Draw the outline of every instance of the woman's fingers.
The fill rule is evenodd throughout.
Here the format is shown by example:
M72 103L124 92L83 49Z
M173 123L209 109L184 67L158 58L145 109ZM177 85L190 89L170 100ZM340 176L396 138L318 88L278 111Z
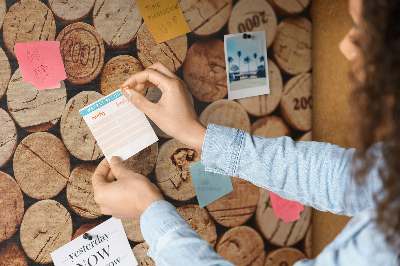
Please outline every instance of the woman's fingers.
M106 159L103 159L97 167L92 177L92 185L94 189L95 190L96 190L100 187L105 185L109 183L106 181L107 175L108 175L110 171L110 167Z
M139 72L133 75L124 82L121 87L123 88L128 86L131 88L135 88L138 84L142 84L146 85L147 81L155 85L154 86L159 88L162 92L165 92L175 81L171 78L156 70L151 68L147 68L147 69L141 72ZM141 87L137 88L143 90L147 86L139 86Z
M179 79L175 74L164 65L162 63L158 62L155 63L148 68L150 68L154 69L167 76L173 79Z

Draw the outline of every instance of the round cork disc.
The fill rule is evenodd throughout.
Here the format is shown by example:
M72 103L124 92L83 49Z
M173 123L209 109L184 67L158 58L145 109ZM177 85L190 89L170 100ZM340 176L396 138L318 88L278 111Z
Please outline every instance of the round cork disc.
M0 261L2 266L10 265L17 266L28 266L28 264L24 253L20 247L15 243L11 242L10 242L0 245Z
M310 131L306 133L301 136L297 141L312 141L312 131Z
M67 101L67 93L64 81L61 81L61 87L59 88L42 90L36 90L32 83L25 83L22 78L20 69L17 69L11 78L7 92L7 104L11 115L20 127L30 132L38 132L48 130L56 124L60 118Z
M250 227L246 226L241 226L230 229L222 235L217 244L215 249L218 254L235 265L242 265L263 266L265 258L264 242L262 238L255 230Z
M279 67L285 72L292 75L295 75L308 72L312 67L312 37L311 33L312 27L311 22L307 19L303 17L293 17L284 19L278 26L277 32L273 47L273 51L274 57Z
M91 183L91 179L97 166L93 164L83 164L74 168L70 174L67 186L66 193L68 204L73 211L80 216L84 218L91 219L97 218L103 215L100 210L100 208L94 199L94 193L93 188Z
M2 27L3 23L7 10L6 4L6 0L0 0L0 28Z
M312 257L312 223L308 229L302 244L302 249L304 253L307 257L307 258L311 259Z
M71 241L72 235L72 220L70 214L64 206L56 201L52 200L42 200L29 207L25 214L21 224L20 233L20 238L22 246L27 256L34 261L38 263L45 264L52 262L52 259L50 253L56 250Z
M49 6L55 16L55 17L59 19L61 23L69 23L76 22L82 20L88 16L93 7L95 0L67 0L69 1L61 0L47 0Z
M226 69L224 53L224 43L218 39L211 38L209 39L199 40L192 45L188 51L185 62L183 66L183 76L189 90L197 99L206 102L213 102L226 96L228 91L227 86Z
M97 0L93 10L93 24L107 45L114 48L120 48L125 47L132 43L136 37L139 29L142 23L142 18L136 0Z
M266 37L266 44L268 48L274 40L276 34L277 26L277 20L276 15L272 7L267 1L263 0L240 0L234 7L231 14L228 25L228 30L230 34L245 32L260 31L264 30Z
M222 99L207 106L200 115L199 119L202 124L207 127L209 123L230 127L242 130L249 133L251 128L250 120L246 112L242 106L236 102L228 100Z
M287 82L284 87L283 92L281 103L281 112L283 117L288 124L296 130L307 131L311 130L312 126L312 75L309 73L305 73L294 77Z
M17 145L17 131L14 123L12 119L6 111L0 108L0 167L4 166L7 163L14 153L15 149Z
M148 246L147 242L143 242L136 245L132 250L135 257L139 265L144 266L155 266L155 262L147 255L149 248L149 244Z
M123 83L132 75L143 70L144 70L142 66L139 61L135 58L131 56L127 55L120 55L115 57L114 57L107 62L104 67L101 75L100 90L103 95L107 95L115 91L120 88Z
M300 13L306 9L310 3L310 0L268 0L268 1L279 14L286 15L295 15Z
M224 226L229 227L234 227L242 225L250 219L253 215L256 210L257 205L259 196L259 188L249 182L239 178L231 177L233 187L233 191L229 193L223 197L213 202L206 207L208 211L215 221Z
M302 259L306 259L306 256L300 251L294 248L280 248L267 254L264 266L280 266L284 265L287 266L291 266L295 264L298 261Z
M269 191L264 189L260 189L260 196L255 217L256 223L258 230L264 237L267 241L277 246L284 247L290 246L294 245L304 238L306 232L311 222L311 207L307 206L304 206L304 210L300 213L300 219L293 222L288 223L284 223L281 219L276 218L273 210L271 201L270 200Z
M269 76L270 94L268 94L238 99L237 100L249 114L260 117L261 116L265 116L271 113L276 109L279 104L281 100L283 89L283 83L281 74L279 69L273 61L267 58Z
M209 243L214 247L216 243L217 238L217 234L215 225L210 215L204 208L200 209L199 205L192 204L188 204L177 208L179 212L188 222L195 231L199 234L201 238Z
M149 29L145 23L143 23L139 30L137 38L137 50L138 58L142 65L146 68L150 66L158 61L165 65L167 68L173 72L176 72L182 65L185 60L187 52L187 38L186 34L180 36L159 44L157 44L151 33Z
M187 22L192 34L196 36L203 37L207 37L213 35L222 29L223 26L227 23L232 7L232 0L208 0L204 1L188 0L179 0L179 3L185 18Z
M251 135L255 135L260 137L269 138L275 138L283 136L290 136L290 132L289 128L284 121L280 118L276 116L266 116L268 117L260 118L253 123L251 127Z
M0 229L2 233L0 236L0 243L10 238L18 229L23 217L24 211L24 201L22 193L16 181L9 175L5 173L0 171L0 209L2 213L0 221Z
M201 152L193 149L181 143L175 139L171 139L161 146L157 160L155 172L157 184L163 193L174 200L184 201L192 199L196 195L190 171L189 166L201 159Z
M140 220L138 218L137 220L133 219L121 219L122 224L124 228L127 238L132 241L137 242L144 242L144 238L141 232L140 224Z
M37 0L26 0L24 1L19 1L10 7L3 21L3 37L6 48L15 56L14 47L15 43L22 43L40 41L54 41L56 32L56 25L51 10L43 3Z
M3 97L6 92L11 76L11 69L9 61L7 56L1 47L0 48L0 99Z
M68 152L62 142L55 135L45 132L31 134L24 138L19 144L15 152L13 163L13 167L15 178L23 191L29 196L36 199L47 199L55 196L66 186L70 170L70 160Z
M76 230L76 231L73 235L72 240L77 238L78 237L82 235L88 231L101 224L103 222L101 221L96 220L84 224Z
M156 142L137 153L126 160L122 163L126 168L136 173L143 174L141 175L147 176L153 169L156 163L158 154L158 143Z
M96 29L90 25L82 22L77 22L67 26L61 31L56 40L60 42L60 48L68 81L79 85L88 83L95 79L103 68L105 52L103 41Z
M84 91L71 98L64 109L60 123L60 130L63 141L65 145L72 155L82 160L87 161L99 159L103 155L98 144L87 125L80 114L79 110L104 97L99 93L91 91Z

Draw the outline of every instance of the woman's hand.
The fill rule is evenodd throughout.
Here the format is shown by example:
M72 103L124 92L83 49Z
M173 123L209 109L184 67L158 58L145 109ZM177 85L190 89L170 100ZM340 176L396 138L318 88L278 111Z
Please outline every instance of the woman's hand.
M118 157L111 157L110 166L105 158L98 166L92 178L92 183L94 191L94 197L99 206L102 213L107 215L111 215L116 218L139 219L143 212L155 201L164 200L163 196L157 187L153 184L144 176L133 172L125 168Z
M206 128L200 122L195 111L192 103L185 83L181 80L165 66L158 62L145 70L131 76L127 81L122 84L121 89L123 93L137 108L143 112L167 134L175 138L181 142L195 149L200 150L202 149ZM162 96L158 103L152 103L139 92L150 87L158 87L162 92Z

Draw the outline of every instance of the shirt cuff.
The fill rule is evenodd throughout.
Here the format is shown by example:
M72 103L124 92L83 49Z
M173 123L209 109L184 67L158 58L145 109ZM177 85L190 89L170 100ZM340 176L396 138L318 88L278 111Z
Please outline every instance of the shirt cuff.
M222 126L213 124L209 124L206 133L203 144L202 151L201 161L204 166L206 171L218 173L224 175L237 176L237 170L242 149L243 149L243 141L245 132L237 129Z
M157 254L157 246L160 240L165 234L171 230L175 230L181 227L191 227L187 222L180 214L174 206L168 202L164 200L160 200L152 203L145 211L140 218L140 225L142 234L145 240L149 245L148 255L154 260Z

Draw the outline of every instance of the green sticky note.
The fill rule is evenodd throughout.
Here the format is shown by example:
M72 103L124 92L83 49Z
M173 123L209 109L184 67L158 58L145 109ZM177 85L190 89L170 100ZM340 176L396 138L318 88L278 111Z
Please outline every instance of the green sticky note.
M195 190L200 207L202 208L232 191L233 191L233 188L230 176L227 176L215 173L205 171L205 167L199 161L189 166Z

